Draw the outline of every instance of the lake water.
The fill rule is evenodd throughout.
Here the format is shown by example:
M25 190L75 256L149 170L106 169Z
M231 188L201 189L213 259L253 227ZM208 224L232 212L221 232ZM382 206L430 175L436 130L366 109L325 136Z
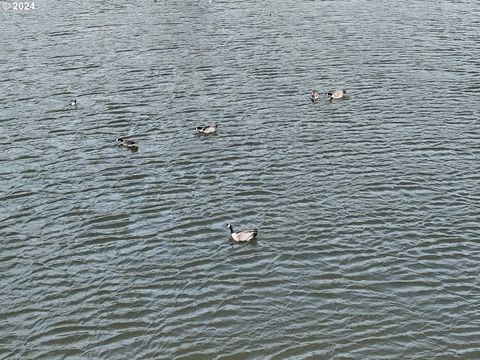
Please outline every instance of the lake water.
M0 192L0 359L480 359L480 5L476 0L376 1L164 1L66 2L39 0L32 11L0 10L1 33L0 42L0 131L2 138ZM259 228L258 242L245 245L231 244L226 224L240 228ZM338 88L347 90L348 99L329 102L325 96L312 105L307 96L312 88L324 92ZM117 136L138 140L138 153L114 145ZM217 136L197 136L194 127L217 122ZM77 109L68 105L77 98Z

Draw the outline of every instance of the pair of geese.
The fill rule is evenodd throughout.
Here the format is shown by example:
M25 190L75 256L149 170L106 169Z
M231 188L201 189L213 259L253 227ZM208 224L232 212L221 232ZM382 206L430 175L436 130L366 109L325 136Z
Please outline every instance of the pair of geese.
M122 138L118 138L114 140L116 141L117 145L125 147L131 150L138 150L138 145L135 141L127 139ZM197 133L201 134L208 135L216 133L217 125L218 124L213 124L215 125L209 125L196 127L196 129Z
M135 141L127 139L121 138L114 139L118 145L134 151L138 151L138 145ZM196 129L197 133L201 134L208 135L216 133L217 125L218 124L213 124L215 125L209 125L196 127Z
M324 93L329 97L330 102L331 101L335 99L340 99L344 98L346 94L346 90L344 90L338 89L340 90L336 90ZM319 99L320 95L318 91L316 90L312 90L309 97L312 102L314 102Z

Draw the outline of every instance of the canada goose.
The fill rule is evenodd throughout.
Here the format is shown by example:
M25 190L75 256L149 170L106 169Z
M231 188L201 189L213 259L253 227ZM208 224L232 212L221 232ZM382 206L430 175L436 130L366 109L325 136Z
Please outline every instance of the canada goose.
M232 225L227 223L226 227L230 230L230 235L233 240L237 242L247 242L255 238L258 234L258 230L254 229L243 230L241 231L235 232Z
M309 96L310 100L313 102L314 102L319 98L319 94L317 90L311 90L311 92Z
M327 92L326 95L330 98L330 102L333 99L343 99L346 94L346 90L336 90L332 92Z
M195 129L198 133L207 135L216 133L217 128L217 124L213 124L215 125L209 125L196 127L196 129Z
M117 138L115 141L117 142L117 145L126 147L127 148L134 151L138 150L138 145L135 141L121 138Z
M76 107L77 105L77 100L75 99L71 101L70 104L72 107Z

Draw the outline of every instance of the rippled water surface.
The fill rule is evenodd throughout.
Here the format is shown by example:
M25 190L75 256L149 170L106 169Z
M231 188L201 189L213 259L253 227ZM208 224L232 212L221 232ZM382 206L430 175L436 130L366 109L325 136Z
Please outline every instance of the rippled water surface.
M476 0L400 1L163 1L63 2L47 0L36 2L34 11L1 10L0 64L0 131L2 138L0 196L0 359L480 359L480 49L480 5ZM259 228L258 242L245 245L231 244L226 223L242 228ZM348 99L330 102L324 97L313 105L307 97L313 87L322 93L337 88L347 89ZM117 136L139 141L138 153L114 146ZM217 122L217 136L197 136L194 127ZM77 98L77 109L68 103Z

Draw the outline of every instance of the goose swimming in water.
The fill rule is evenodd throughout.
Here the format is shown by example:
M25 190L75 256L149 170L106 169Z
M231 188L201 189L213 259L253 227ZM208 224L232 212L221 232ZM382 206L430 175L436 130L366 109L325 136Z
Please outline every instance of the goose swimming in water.
M76 107L77 105L77 100L75 99L71 101L70 104L72 107Z
M235 232L232 225L227 223L226 227L230 230L230 235L233 240L237 242L246 242L250 241L255 238L258 234L258 230L254 229L243 230Z
M213 124L215 125L209 125L196 127L196 129L195 129L198 133L207 135L216 133L217 128L217 124Z
M340 99L344 98L346 94L346 90L336 90L332 92L327 92L326 95L330 98L330 102L333 99Z
M313 102L314 102L319 99L319 94L317 90L312 90L309 96L310 100Z
M114 141L116 141L118 146L123 146L131 150L135 150L134 151L138 150L138 145L135 141L121 138L118 138Z

